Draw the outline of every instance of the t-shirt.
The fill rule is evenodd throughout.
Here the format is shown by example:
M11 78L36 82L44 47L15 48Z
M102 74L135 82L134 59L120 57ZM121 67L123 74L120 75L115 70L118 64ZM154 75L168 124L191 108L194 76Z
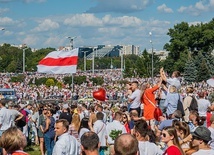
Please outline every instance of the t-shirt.
M192 154L193 155L214 155L214 150L210 149L208 150L204 150L200 149L200 150Z
M182 155L182 154L177 146L171 145L173 146L168 147L166 151L165 151L163 155Z
M210 127L208 128L211 132L211 137L212 139L209 143L210 147L214 150L214 128Z
M130 99L132 99L133 100L130 106L130 108L136 108L140 107L141 101L141 91L138 89L137 89L131 94Z
M196 101L198 101L198 110L199 116L205 116L206 117L208 107L212 105L210 104L209 100L204 99L200 99Z
M177 78L169 78L168 80L167 78L167 82L169 85L173 85L179 90L181 88L181 84L179 79Z
M158 146L153 143L147 141L143 142L144 141L139 141L138 145L139 149L140 155L162 155L163 153L163 152Z

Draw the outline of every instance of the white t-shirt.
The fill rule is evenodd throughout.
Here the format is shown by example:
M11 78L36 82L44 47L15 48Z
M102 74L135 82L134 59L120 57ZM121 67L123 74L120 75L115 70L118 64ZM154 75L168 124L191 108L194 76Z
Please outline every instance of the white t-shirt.
M141 101L141 95L142 95L140 90L138 89L136 89L131 95L129 98L133 100L130 106L130 108L136 108L140 107Z
M214 128L210 127L208 128L211 132L211 137L212 139L209 143L211 148L214 150Z
M181 84L179 79L177 78L169 78L168 80L167 78L167 82L169 85L173 85L179 90L181 88Z
M139 142L138 144L140 155L162 155L163 153L163 152L158 146L153 143L146 141L137 141Z
M193 155L214 155L214 150L210 149L208 150L204 150L200 149L200 150L192 154Z
M198 101L198 110L199 116L205 116L206 117L207 110L209 106L211 106L210 102L209 101L209 100L204 99L200 99L196 101Z

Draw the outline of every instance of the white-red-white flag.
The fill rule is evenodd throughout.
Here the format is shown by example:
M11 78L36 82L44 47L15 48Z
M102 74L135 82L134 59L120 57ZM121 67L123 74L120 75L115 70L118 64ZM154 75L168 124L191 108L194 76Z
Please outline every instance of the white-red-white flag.
M75 73L76 73L77 64L78 60L78 53L79 49L77 48L76 48L72 50L68 50L54 51L50 53L44 58L41 60L37 66L38 70L36 70L40 73L57 74Z

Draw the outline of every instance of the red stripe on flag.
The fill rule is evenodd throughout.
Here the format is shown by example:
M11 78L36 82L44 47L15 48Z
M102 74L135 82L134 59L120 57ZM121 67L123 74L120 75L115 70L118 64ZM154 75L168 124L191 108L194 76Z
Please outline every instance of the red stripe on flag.
M57 59L53 58L46 58L42 59L39 63L39 65L54 66L64 66L77 65L78 56L71 56L73 57L58 58Z

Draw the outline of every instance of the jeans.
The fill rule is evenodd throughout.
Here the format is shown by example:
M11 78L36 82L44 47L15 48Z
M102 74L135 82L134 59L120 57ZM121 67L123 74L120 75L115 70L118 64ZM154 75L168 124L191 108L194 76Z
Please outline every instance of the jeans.
M46 135L44 135L45 146L47 151L47 155L52 155L52 153L54 145L54 138L51 138Z

